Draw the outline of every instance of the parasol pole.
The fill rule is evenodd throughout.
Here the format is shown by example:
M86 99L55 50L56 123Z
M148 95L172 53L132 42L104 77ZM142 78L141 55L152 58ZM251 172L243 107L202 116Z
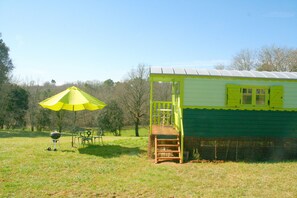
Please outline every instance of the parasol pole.
M73 104L74 118L74 126L72 132L72 147L74 147L74 133L76 129L76 111L74 111L74 106Z

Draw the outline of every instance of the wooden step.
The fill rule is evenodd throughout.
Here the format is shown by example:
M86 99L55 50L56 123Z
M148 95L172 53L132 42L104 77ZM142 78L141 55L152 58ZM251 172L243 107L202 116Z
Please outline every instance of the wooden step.
M179 133L174 127L170 126L164 126L156 125L152 125L152 134L155 135L174 135L178 136L180 135Z
M181 151L177 150L157 150L157 153L178 153Z
M179 144L158 144L157 147L179 147Z
M158 157L158 161L161 160L180 160L180 157Z
M180 149L180 141L179 136L173 137L164 137L164 139L160 138L159 140L158 135L156 135L155 138L155 163L162 162L168 160L168 161L173 160L179 160L181 164L181 159L180 154L181 156Z
M158 144L169 144L167 145L172 144L179 144L179 141L158 141Z
M157 139L157 141L179 141L179 139Z

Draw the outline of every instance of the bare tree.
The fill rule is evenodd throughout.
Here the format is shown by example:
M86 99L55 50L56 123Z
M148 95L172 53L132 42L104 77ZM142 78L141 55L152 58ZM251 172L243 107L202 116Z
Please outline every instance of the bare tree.
M272 46L270 47L265 47L259 52L258 57L258 62L257 70L262 71L296 71L297 67L297 51L293 49L289 49L285 47L281 48L281 47Z
M132 69L130 73L127 75L129 75L129 79L124 82L121 91L121 100L123 109L127 111L134 124L135 130L135 136L139 136L139 126L149 111L149 90L148 73L148 69L143 64L139 64L137 68L136 69Z
M226 69L245 70L253 70L255 69L259 71L297 71L297 49L292 49L285 47L270 46L268 47L263 47L260 51L254 50L244 49L234 56L232 62ZM218 65L214 68L219 69L225 68L221 65Z
M256 64L255 57L255 53L252 51L248 49L244 49L239 52L239 53L234 56L231 65L227 68L231 69L240 70L249 70L247 71L254 69Z
M216 64L214 68L218 70L223 70L227 67L223 64L221 63L217 63L219 64Z
M153 95L153 99L157 101L171 101L172 99L172 84L168 82L169 83L164 83L154 82L154 86L153 84L154 90Z
M296 72L297 70L297 51L296 49L294 50L290 50L288 54L288 71L292 72Z

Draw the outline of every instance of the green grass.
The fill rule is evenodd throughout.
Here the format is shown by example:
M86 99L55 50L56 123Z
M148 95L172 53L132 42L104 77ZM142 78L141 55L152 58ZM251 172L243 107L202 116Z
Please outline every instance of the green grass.
M97 145L75 148L71 148L71 136L65 136L61 137L59 150L55 152L45 150L51 143L48 133L12 131L8 132L0 131L0 197L297 197L297 162L254 163L230 162L216 164L212 163L189 163L179 164L166 162L154 165L153 160L147 158L147 137L125 137L103 136L104 145Z
M135 133L134 129L131 129L130 127L127 129L125 129L121 131L121 136L128 137L135 137ZM142 137L147 137L148 135L148 129L144 128L140 128L139 131L139 136ZM110 132L105 132L105 135L110 136L114 135Z

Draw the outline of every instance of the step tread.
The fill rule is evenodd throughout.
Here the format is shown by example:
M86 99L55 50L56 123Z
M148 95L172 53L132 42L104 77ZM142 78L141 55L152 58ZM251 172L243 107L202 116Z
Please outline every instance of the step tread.
M159 141L179 141L179 139L156 139Z
M179 144L158 144L157 147L179 147Z
M175 150L157 150L157 153L178 153L181 151Z
M179 161L180 157L158 157L158 160L162 160L163 158L163 160L170 159L178 159Z

